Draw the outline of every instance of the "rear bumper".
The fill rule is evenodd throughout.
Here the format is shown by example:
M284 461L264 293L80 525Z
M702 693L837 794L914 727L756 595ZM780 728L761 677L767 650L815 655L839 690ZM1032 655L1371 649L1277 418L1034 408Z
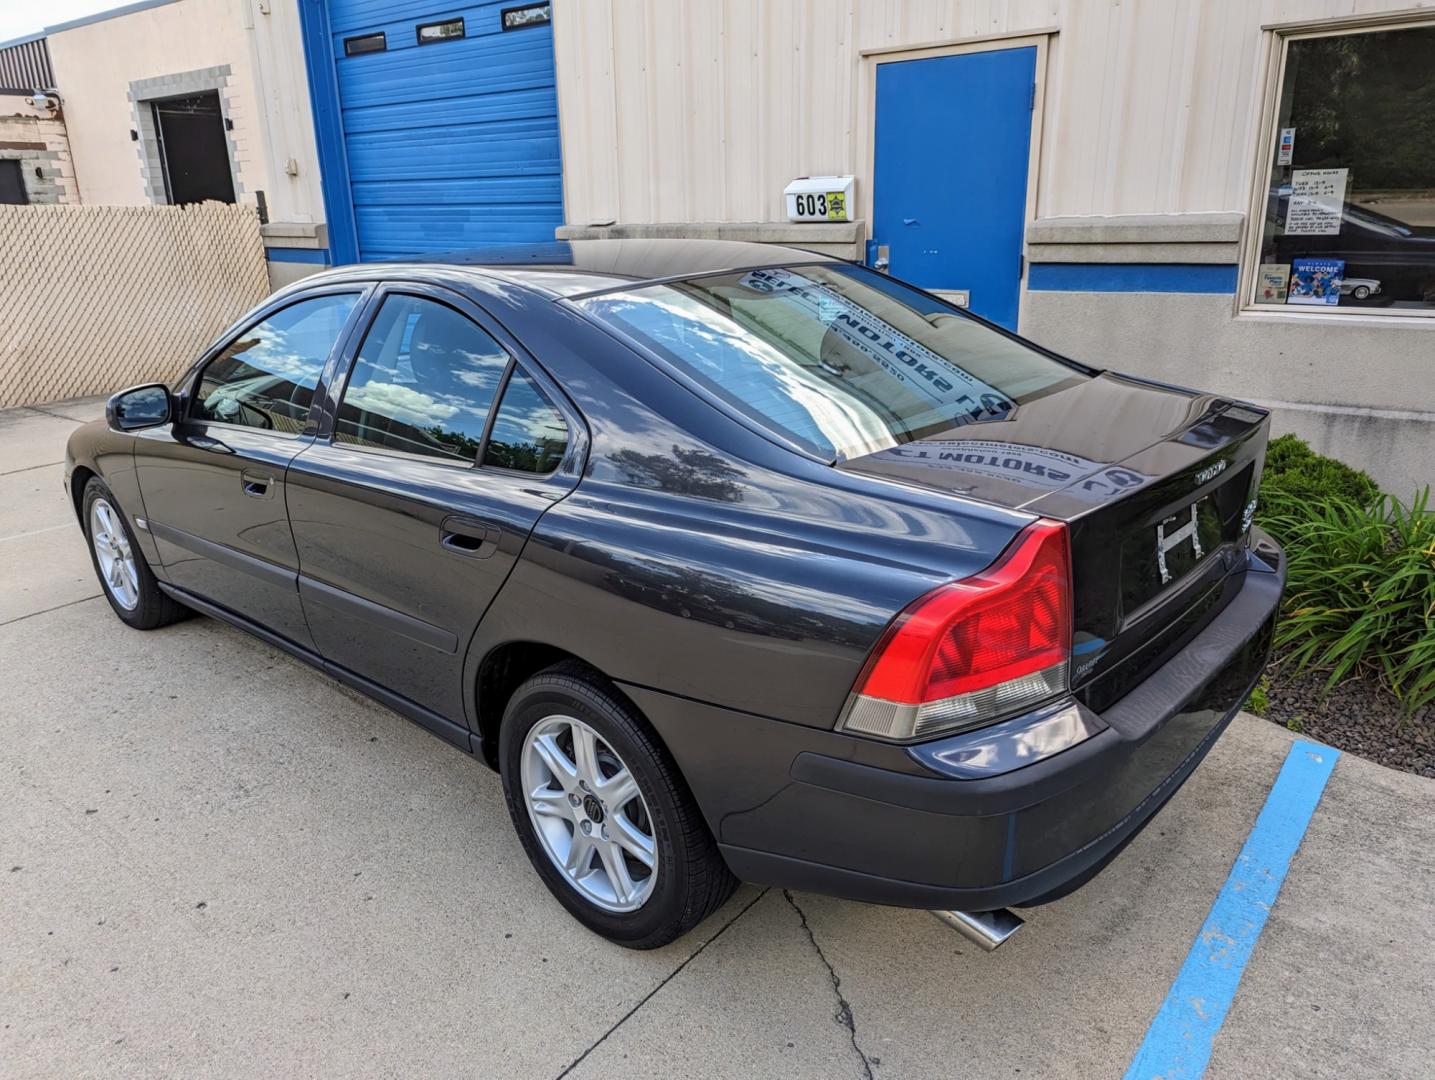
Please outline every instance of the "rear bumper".
M716 710L664 707L677 699L635 689L635 696L679 759L732 871L743 880L898 906L978 910L1046 902L1082 884L1102 868L1141 829L1194 770L1239 709L1265 666L1284 580L1284 556L1268 538L1260 537L1267 562L1251 554L1242 587L1228 605L1175 656L1100 716L1072 703L1087 738L1030 764L1032 754L979 774L950 766L988 732L972 732L905 750L842 735ZM1009 724L1037 723L1051 708Z

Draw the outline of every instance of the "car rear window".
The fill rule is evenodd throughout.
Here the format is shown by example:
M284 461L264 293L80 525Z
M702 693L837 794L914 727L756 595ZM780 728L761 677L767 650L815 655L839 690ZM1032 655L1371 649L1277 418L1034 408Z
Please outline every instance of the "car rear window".
M735 409L823 458L849 459L976 422L1001 419L1020 404L1089 377L1021 343L929 295L871 271L847 265L754 269L593 295L576 301L587 311L627 335Z

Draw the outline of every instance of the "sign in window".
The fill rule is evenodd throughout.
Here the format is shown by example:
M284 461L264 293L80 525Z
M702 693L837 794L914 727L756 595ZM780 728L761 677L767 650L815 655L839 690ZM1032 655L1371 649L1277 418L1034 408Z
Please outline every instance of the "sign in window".
M1431 151L1429 104L1435 101L1435 24L1286 39L1264 181L1259 194L1258 249L1251 301L1254 305L1397 314L1435 313L1435 155Z

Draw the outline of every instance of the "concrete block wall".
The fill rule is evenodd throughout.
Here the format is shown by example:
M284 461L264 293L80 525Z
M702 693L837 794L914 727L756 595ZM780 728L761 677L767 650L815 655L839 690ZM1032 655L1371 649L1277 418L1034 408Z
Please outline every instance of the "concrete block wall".
M33 204L54 204L74 202L79 199L73 163L62 114L26 104L26 95L18 93L0 94L0 160L16 160L21 162L28 197Z

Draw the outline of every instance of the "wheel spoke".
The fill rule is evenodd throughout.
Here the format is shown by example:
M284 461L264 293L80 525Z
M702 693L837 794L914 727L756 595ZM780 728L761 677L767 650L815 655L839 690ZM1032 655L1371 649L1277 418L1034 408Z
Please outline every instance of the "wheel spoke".
M565 870L575 878L580 878L589 871L594 844L591 838L580 830L575 830L572 839L564 864Z
M597 755L597 739L593 732L585 726L574 724L570 726L574 749L574 761L578 778L586 782L591 790L596 790L602 779L598 766Z
M562 791L555 791L545 786L538 789L530 794L530 801L533 811L541 815L557 817L571 820L572 816L566 793Z
M116 589L122 588L123 582L123 561L116 557L110 564L109 568L108 579L110 586Z
M604 803L608 813L615 815L638 795L638 787L630 772L625 768L612 776L603 779L593 790Z
M552 735L545 735L533 741L533 748L558 784L566 791L576 786L578 776L574 765L563 752Z
M625 815L616 813L608 821L609 831L613 841L650 869L654 867L656 860L654 839L642 833Z
M598 843L599 854L613 891L616 901L621 904L627 904L634 894L636 887L630 875L620 849L615 843Z

